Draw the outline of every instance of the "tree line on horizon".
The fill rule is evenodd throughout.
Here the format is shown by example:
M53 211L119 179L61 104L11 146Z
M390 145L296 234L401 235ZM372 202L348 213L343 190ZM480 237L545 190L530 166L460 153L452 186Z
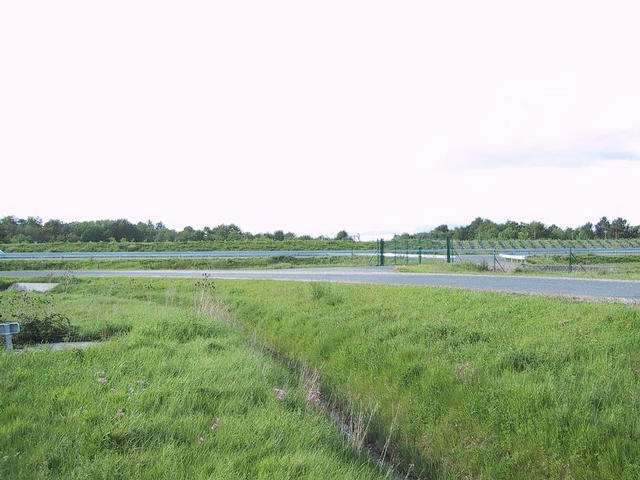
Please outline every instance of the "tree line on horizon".
M197 229L187 226L179 231L167 227L161 222L155 223L151 221L132 223L125 219L64 222L60 220L52 219L45 222L39 217L17 218L13 216L0 217L0 243L88 242L107 242L111 241L150 242L225 241L237 241L263 239L282 241L287 239L310 240L353 240L344 229L332 238L324 236L314 237L278 230L271 232L254 234L242 231L236 224L225 224Z
M187 226L179 231L167 227L161 222L155 223L151 221L132 223L125 219L65 222L53 219L44 223L40 217L17 218L12 215L0 219L0 243L90 242L126 241L131 242L171 242L204 241L222 242L264 239L282 241L289 239L306 240L327 240L354 241L354 237L342 229L335 237L300 235L280 230L255 234L243 231L236 224L225 224L197 229ZM572 240L640 238L640 226L631 226L627 220L620 217L610 221L604 216L594 224L590 222L575 228L569 227L564 229L553 224L548 226L538 220L527 223L508 220L502 224L478 217L468 225L450 228L446 225L441 225L430 231L411 234L396 235L395 238L432 239L441 239L449 237L455 240L482 240L497 239L512 240L516 239L525 240L547 239Z
M478 217L468 225L455 227L451 229L446 225L441 225L430 231L412 234L397 235L393 238L432 239L442 239L449 237L455 240L538 240L542 239L565 240L618 239L635 238L640 238L640 225L632 227L627 220L620 217L610 221L606 217L602 217L595 223L588 222L578 227L572 227L562 228L554 224L548 226L538 221L533 221L528 223L509 220L503 223L498 223Z

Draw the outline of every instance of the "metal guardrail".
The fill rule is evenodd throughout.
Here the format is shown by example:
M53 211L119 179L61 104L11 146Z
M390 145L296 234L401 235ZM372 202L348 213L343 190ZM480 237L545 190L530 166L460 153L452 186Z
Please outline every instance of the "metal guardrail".
M138 259L161 258L240 258L286 256L299 257L330 257L369 256L380 255L380 251L370 249L366 250L351 249L347 250L274 250L264 251L260 250L248 251L164 251L156 252L148 251L126 252L22 252L0 253L0 260L76 259ZM525 249L502 248L498 249L466 248L456 248L455 253L459 255L480 254L491 255L495 254L524 256L545 254L554 255L565 255L569 252L569 248L547 248ZM385 255L412 256L446 255L446 248L406 248L394 249L392 242L386 242ZM571 248L572 254L596 254L605 255L628 254L640 254L640 248Z
M147 251L131 252L19 252L0 254L0 259L19 259L23 260L36 259L125 259L148 258L238 258L284 256L302 257L353 256L351 255L367 256L376 255L377 250L357 250L296 250L288 251L284 250L268 251L173 251L151 252Z

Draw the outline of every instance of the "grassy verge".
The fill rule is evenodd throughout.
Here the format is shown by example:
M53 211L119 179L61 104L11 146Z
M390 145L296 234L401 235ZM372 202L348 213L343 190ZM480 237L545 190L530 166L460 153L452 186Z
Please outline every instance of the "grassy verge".
M395 265L395 270L399 272L412 273L487 273L488 269L480 264L469 262L459 262L447 263L441 260L423 259L421 264L417 265Z
M623 264L625 265L640 264L640 255L606 255L584 254L573 255L574 263L589 265L610 265ZM542 265L567 265L569 261L568 255L533 255L527 258L528 263Z
M297 359L304 359L320 369L328 384L327 389L350 403L378 408L371 432L372 440L382 444L392 430L394 452L406 464L412 463L427 478L637 478L640 473L640 384L638 376L640 369L640 310L617 305L594 305L541 298L405 287L302 285L262 282L230 288L227 296L241 321L273 347Z
M32 351L12 355L0 354L0 478L184 479L307 478L379 479L384 478L364 457L359 457L348 448L337 428L320 412L306 401L307 392L299 385L299 377L247 343L234 329L209 317L194 312L194 283L182 284L182 297L169 301L171 291L163 287L163 305L147 301L150 289L138 284L139 300L111 296L107 282L92 286L93 295L83 288L89 283L74 285L75 294L55 294L55 308L69 317L82 336L91 338L113 324L123 328L100 345L89 349L58 352ZM278 401L275 387L287 391L282 401Z
M636 479L640 474L640 309L617 304L598 305L550 298L429 288L258 281L214 281L213 299L230 308L230 314L245 332L295 363L307 363L321 372L321 396L372 415L366 437L423 478L525 478ZM248 348L237 332L193 313L195 281L164 279L75 279L65 294L58 294L58 308L90 322L118 318L133 327L127 335L113 337L101 347L82 353L1 355L2 424L3 475L46 472L40 476L113 477L111 470L123 477L151 475L196 478L212 472L214 477L354 478L374 474L350 455L315 410L308 408L296 378L270 359ZM291 393L292 404L284 412L271 392L282 385ZM105 370L114 394L95 381L94 371ZM124 393L139 380L150 383L143 393L132 395ZM21 470L15 456L19 450L28 460L29 469ZM56 463L53 452L68 453L72 460ZM207 429L212 417L221 419L212 437ZM309 422L327 434L315 438ZM297 467L299 458L306 459L305 467Z
M280 241L263 238L250 240L209 241L143 242L54 242L32 243L8 243L0 244L0 250L7 252L75 252L132 251L211 251L220 250L225 251L270 250L274 251L289 250L340 250L363 249L376 249L376 242L358 242L342 240L321 240L285 239Z
M568 260L564 263L560 262L554 263L545 263L539 259L533 264L534 268L528 268L529 264L525 263L517 267L515 271L504 272L500 271L493 272L480 265L469 262L457 262L448 264L442 261L432 260L423 260L422 265L399 265L395 267L395 271L409 273L475 273L497 275L523 275L546 276L560 276L565 277L615 279L640 280L640 263L636 261L624 263L620 262L602 265L603 269L582 271L577 263L572 272L564 271L542 271L534 267L540 265L568 265Z
M311 364L321 372L321 392L343 404L374 412L366 435L382 449L389 438L388 452L423 478L483 478L528 479L533 478L636 479L640 473L640 310L617 304L600 305L539 297L426 288L257 281L217 281L216 297L230 305L237 322L286 358ZM126 279L121 281L94 279L73 284L69 291L101 292L108 288L110 296L141 299L162 304L189 300L193 284L187 281Z
M172 270L230 269L241 269L245 268L258 269L279 269L299 267L330 266L363 266L375 264L375 259L368 256L355 255L340 257L305 257L283 256L240 258L168 258L146 259L98 259L76 260L54 259L32 260L0 260L0 270L10 271L25 270L145 270L149 269Z

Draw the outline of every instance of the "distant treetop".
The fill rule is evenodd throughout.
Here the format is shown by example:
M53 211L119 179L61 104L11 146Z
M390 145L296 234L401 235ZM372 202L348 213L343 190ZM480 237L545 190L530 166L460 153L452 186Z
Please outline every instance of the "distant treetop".
M88 221L67 223L55 219L44 222L39 217L17 218L12 215L0 219L0 243L91 242L176 242L199 241L219 242L246 241L265 239L277 241L296 239L301 241L312 240L331 240L325 236L314 237L276 230L272 233L256 233L244 232L236 224L223 224L212 227L205 227L201 230L186 226L180 231L167 228L162 222L155 223L150 220L134 224L125 219ZM508 240L528 240L547 239L570 240L640 238L640 226L631 226L628 221L620 217L610 221L604 216L594 224L589 222L577 227L561 228L553 224L548 226L538 220L527 223L509 220L503 223L498 223L478 217L468 225L451 228L443 224L430 231L417 233L396 235L396 238L441 239L448 236L456 240L487 240L491 239ZM339 241L354 241L346 230L340 230L333 239Z

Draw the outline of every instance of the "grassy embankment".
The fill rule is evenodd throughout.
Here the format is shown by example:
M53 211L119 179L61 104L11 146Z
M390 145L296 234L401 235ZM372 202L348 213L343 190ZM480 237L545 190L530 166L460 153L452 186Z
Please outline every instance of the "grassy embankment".
M171 286L163 285L164 302L161 306L145 300L149 289L138 283L135 290L144 300L126 299L110 296L108 284L104 283L90 295L78 284L73 294L54 294L56 310L70 317L81 338L109 337L103 344L89 349L58 352L32 351L11 355L0 353L0 478L23 479L31 478L180 479L310 478L381 479L385 477L363 456L358 456L324 414L306 401L308 388L299 377L256 348L231 327L195 311L193 281L174 302L169 300ZM277 398L276 387L287 391L281 403ZM5 299L15 293L1 292Z
M291 239L287 238L279 241L266 238L259 238L250 240L167 242L56 242L32 243L10 243L0 244L0 250L7 252L69 252L126 251L200 251L223 250L323 250L377 249L377 243L373 241L317 240ZM640 239L598 240L506 240L488 239L486 240L452 240L452 247L457 250L469 249L490 252L495 250L514 249L540 249L559 248L563 249L574 248L621 248L640 247ZM445 250L445 239L400 239L396 241L390 240L386 242L386 251L401 253L407 249L417 252L418 248L429 249L437 248Z
M314 257L298 257L281 255L268 257L226 258L161 258L139 259L49 259L35 260L0 260L0 271L35 270L148 270L191 270L236 269L279 269L299 267L342 266L360 266L375 265L377 260L372 256L356 255L352 256Z
M423 259L420 265L415 264L405 265L398 264L395 269L399 272L416 273L477 273L507 275L563 276L564 277L618 279L640 280L640 256L634 255L581 255L575 256L572 272L564 271L545 271L534 268L541 265L568 265L568 257L564 255L535 255L528 258L526 262L518 266L515 271L503 272L499 270L494 272L487 269L489 265L484 267L480 264L476 264L469 262L456 262L448 264L440 260ZM594 265L602 268L597 270L581 270L580 265Z
M349 250L376 249L376 242L362 242L331 240L313 240L285 239L281 241L266 239L257 239L255 240L220 241L152 242L56 242L34 243L20 243L0 244L0 249L6 253L13 252L79 252L134 251L237 251L260 250L272 251L293 250Z
M343 405L375 411L367 437L381 449L388 438L392 455L424 478L593 478L636 479L640 471L640 309L617 304L600 305L539 297L411 287L311 284L282 282L216 281L216 299L230 306L235 321L246 331L289 360L308 363L321 372L321 394ZM175 323L148 323L149 312L139 311L130 314L134 329L125 337L102 347L109 354L76 370L78 386L85 381L90 389L92 370L115 369L118 389L139 376L154 385L180 373L166 358L165 350L186 363L190 355L205 356L208 342L216 341L218 326L202 327L200 336L173 344L162 328L185 329L185 317ZM161 305L193 302L193 281L124 279L120 280L92 279L71 284L69 298L102 298L114 307L97 305L96 314L106 310L106 317L122 315L136 299ZM26 420L31 413L15 405L28 397L25 389L8 403L23 429L45 436L47 422ZM152 376L150 371L137 371L129 360L145 362L147 350L125 357L128 350L150 345L151 365L165 365L169 372ZM209 385L206 373L216 371L196 362L189 371L194 383ZM171 448L180 441L163 431L148 430L148 439ZM62 389L71 403L75 395L56 374L47 374L48 387ZM199 391L189 384L181 383L180 406ZM47 395L37 410L46 412L56 408L56 396ZM29 365L31 383L36 384L42 371ZM119 430L129 440L132 425ZM214 392L206 391L203 398L218 398ZM217 414L214 407L200 421ZM120 408L115 400L106 410ZM272 442L266 432L262 442ZM23 389L35 388L22 381ZM242 444L232 436L225 440Z
M305 285L290 283L246 282L221 285L220 294L232 305L238 320L272 347L294 359L307 361L319 368L326 382L325 388L346 403L375 408L377 412L370 435L381 446L391 431L394 454L428 478L637 478L640 474L640 341L640 310L620 305L596 305L548 298L407 287Z

